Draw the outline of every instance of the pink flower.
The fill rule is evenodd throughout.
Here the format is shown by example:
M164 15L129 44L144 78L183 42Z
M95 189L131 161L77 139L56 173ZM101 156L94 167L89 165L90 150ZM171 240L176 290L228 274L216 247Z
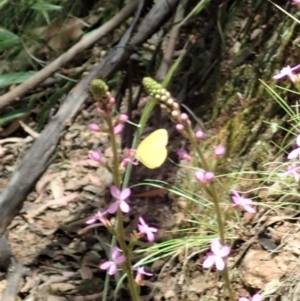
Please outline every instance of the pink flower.
M300 135L298 135L296 139L296 143L298 146L299 147L290 152L287 158L290 159L296 159L296 158L300 159Z
M192 158L188 152L184 149L179 149L177 152L178 157L183 160L190 161L192 160Z
M211 251L206 258L203 263L203 268L209 269L216 265L217 270L221 271L224 270L225 266L225 262L223 258L227 257L229 255L230 251L230 247L228 246L222 246L219 239L213 239L211 242Z
M144 276L154 276L152 275L154 274L145 272L144 267L137 267L139 268L134 268L137 272L135 279L136 283L141 286L142 284L143 286L143 282Z
M238 207L250 213L256 213L256 209L251 206L253 202L252 199L248 198L245 198L238 193L237 191L233 190L232 191L233 193L232 200L235 204L235 207Z
M103 160L103 155L100 149L98 149L94 151L90 151L88 154L89 159L97 162L101 163L103 162L102 158Z
M226 148L224 146L220 145L218 146L216 146L214 150L214 153L215 157L219 157L224 155L226 152Z
M150 227L147 225L142 217L139 217L139 220L140 224L138 224L138 229L141 235L142 234L146 234L149 242L153 242L154 240L154 234L152 234L157 232L157 229L153 227Z
M110 189L111 194L117 201L111 204L108 209L107 211L112 214L114 213L120 208L122 212L127 213L129 212L130 208L128 204L127 204L125 200L130 196L131 192L132 191L128 188L125 189L121 191L115 186L111 186Z
M289 77L292 82L295 82L297 78L297 75L295 74L294 73L295 70L299 69L300 65L298 65L292 68L289 66L282 68L279 73L274 76L273 75L273 79L280 79L286 76Z
M291 0L295 3L293 4L300 5L300 0Z
M282 173L280 173L276 174L280 177L293 176L296 181L298 182L300 180L300 176L298 172L297 172L300 168L300 166L298 166L295 164L290 164L292 165L288 166L287 171L286 171Z
M104 225L105 225L109 222L105 216L107 213L107 211L101 212L102 211L98 211L94 216L94 217L86 221L86 224L91 224L97 221L99 221Z
M254 296L250 299L243 297L239 298L239 301L261 301L262 299L260 294L258 293L254 295L252 295Z
M124 255L122 255L117 247L114 247L112 251L112 259L111 261L107 261L101 264L100 267L100 268L104 270L108 270L108 274L110 275L114 275L116 273L118 265L122 264L125 260L126 259Z

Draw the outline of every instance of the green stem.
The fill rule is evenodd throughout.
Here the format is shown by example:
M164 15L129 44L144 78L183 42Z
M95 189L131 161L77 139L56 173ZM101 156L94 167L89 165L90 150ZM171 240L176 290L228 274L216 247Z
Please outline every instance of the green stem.
M227 266L226 266L224 270L223 272L222 270L222 276L224 280L225 284L226 287L229 293L230 300L232 301L236 301L235 294L233 290L232 289L230 280L228 271Z
M129 288L132 299L132 301L139 301L139 297L137 293L136 286L132 270L131 259L131 253L126 243L125 238L123 220L123 216L122 211L118 208L117 214L117 218L115 228L118 234L118 241L126 259L125 264L125 268L127 275ZM111 117L106 117L106 121L111 139L111 142L113 154L113 173L114 183L121 191L121 184L119 168L119 161L118 146L115 137L113 125ZM116 236L113 236L111 247L114 247L116 244Z

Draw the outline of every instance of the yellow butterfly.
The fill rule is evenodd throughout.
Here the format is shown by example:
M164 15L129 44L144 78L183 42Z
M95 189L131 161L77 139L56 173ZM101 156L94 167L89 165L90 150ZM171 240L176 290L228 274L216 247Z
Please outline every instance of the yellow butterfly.
M154 169L160 167L164 162L167 156L167 150L166 146L168 142L168 132L164 129L158 129L145 138L139 145L137 149L136 156L137 160L138 160L144 165L150 169Z

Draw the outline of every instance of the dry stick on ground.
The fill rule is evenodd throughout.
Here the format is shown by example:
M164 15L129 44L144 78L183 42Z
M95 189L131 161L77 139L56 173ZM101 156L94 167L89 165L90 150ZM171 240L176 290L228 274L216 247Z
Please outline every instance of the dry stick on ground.
M155 78L158 81L162 81L165 77L170 68L172 63L172 59L174 52L177 39L179 34L180 28L181 27L176 26L171 29L171 30L166 42L167 47L166 47L162 61L160 66L156 73ZM175 25L176 24L181 21L184 16L184 11L182 6L178 6L174 20Z
M74 57L85 49L93 45L100 39L117 27L129 17L133 14L138 4L138 0L134 0L126 6L116 15L112 19L96 30L88 35L85 36L77 43L67 51L37 73L31 77L26 81L7 93L0 97L0 109L1 109L15 101L28 91L44 81L45 80L60 68L74 58Z
M61 135L68 121L73 118L88 96L87 90L90 81L98 75L103 78L108 78L127 60L134 49L146 41L159 28L166 18L176 6L179 0L162 0L156 3L144 19L141 24L137 33L123 50L122 56L120 52L118 45L105 57L101 63L97 66L81 81L77 85L69 94L56 115L50 122L26 154L10 180L8 184L0 196L0 236L2 235L11 221L17 214L22 207L23 203L27 196L34 186L41 175L49 165ZM0 266L6 258L0 254Z

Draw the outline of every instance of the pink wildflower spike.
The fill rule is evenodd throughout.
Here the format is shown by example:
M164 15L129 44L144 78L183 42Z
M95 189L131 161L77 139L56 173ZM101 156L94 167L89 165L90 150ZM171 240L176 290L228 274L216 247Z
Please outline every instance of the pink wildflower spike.
M153 242L155 237L153 233L156 233L157 231L157 229L153 227L149 227L146 223L142 217L139 217L139 220L140 224L138 224L138 229L141 234L146 234L149 242Z
M91 224L97 221L99 221L104 225L105 225L109 222L105 216L107 213L107 211L101 212L102 211L98 211L94 216L94 217L86 221L86 224Z
M94 151L90 151L88 154L89 159L97 162L101 163L103 162L102 158L103 160L103 155L101 150L99 149L98 149Z
M222 246L219 239L213 239L211 242L211 251L206 258L203 263L203 268L211 269L214 266L220 271L224 270L225 266L225 263L224 258L228 256L230 252L230 247L228 246Z
M97 124L93 123L89 125L89 130L93 132L99 132L100 130L100 126Z
M216 146L214 150L214 153L215 157L219 157L223 156L226 152L226 148L224 146L220 145L218 146Z
M122 212L127 213L129 212L130 208L128 204L127 204L125 200L130 196L131 192L132 191L128 188L125 189L121 191L115 186L111 186L110 189L111 194L117 201L111 204L108 209L107 211L112 214L114 213L120 208Z
M100 268L104 270L108 270L108 274L110 275L114 275L116 273L118 266L124 262L125 260L125 256L121 254L118 248L116 247L114 247L112 251L112 259L111 261L107 261L101 264L100 267Z
M136 283L140 286L144 285L143 284L144 275L145 276L153 276L153 274L151 273L145 272L144 267L137 267L139 268L134 268L137 272L135 279Z
M232 189L233 197L232 195L232 200L235 204L235 208L236 207L240 208L250 213L256 213L256 209L252 207L252 203L253 203L252 199L248 198L245 198L238 193L237 191L233 190Z
M300 68L300 64L296 66L291 68L290 66L285 67L281 69L279 73L274 76L273 75L273 79L280 79L286 76L289 77L292 82L295 82L297 79L297 75L293 72L296 70Z
M298 166L295 164L290 164L292 165L288 166L286 171L282 173L280 173L276 174L280 177L282 177L293 176L296 181L299 182L300 178L300 176L298 172L297 172L300 168L300 166Z
M287 158L290 159L296 159L296 158L300 159L300 135L298 135L296 139L296 143L298 146L299 147L290 152Z
M184 149L179 149L177 152L178 157L183 160L190 161L192 160L192 158L188 152Z
M243 297L239 298L239 301L261 301L262 299L260 294L258 293L254 295L252 295L254 296L250 299Z

